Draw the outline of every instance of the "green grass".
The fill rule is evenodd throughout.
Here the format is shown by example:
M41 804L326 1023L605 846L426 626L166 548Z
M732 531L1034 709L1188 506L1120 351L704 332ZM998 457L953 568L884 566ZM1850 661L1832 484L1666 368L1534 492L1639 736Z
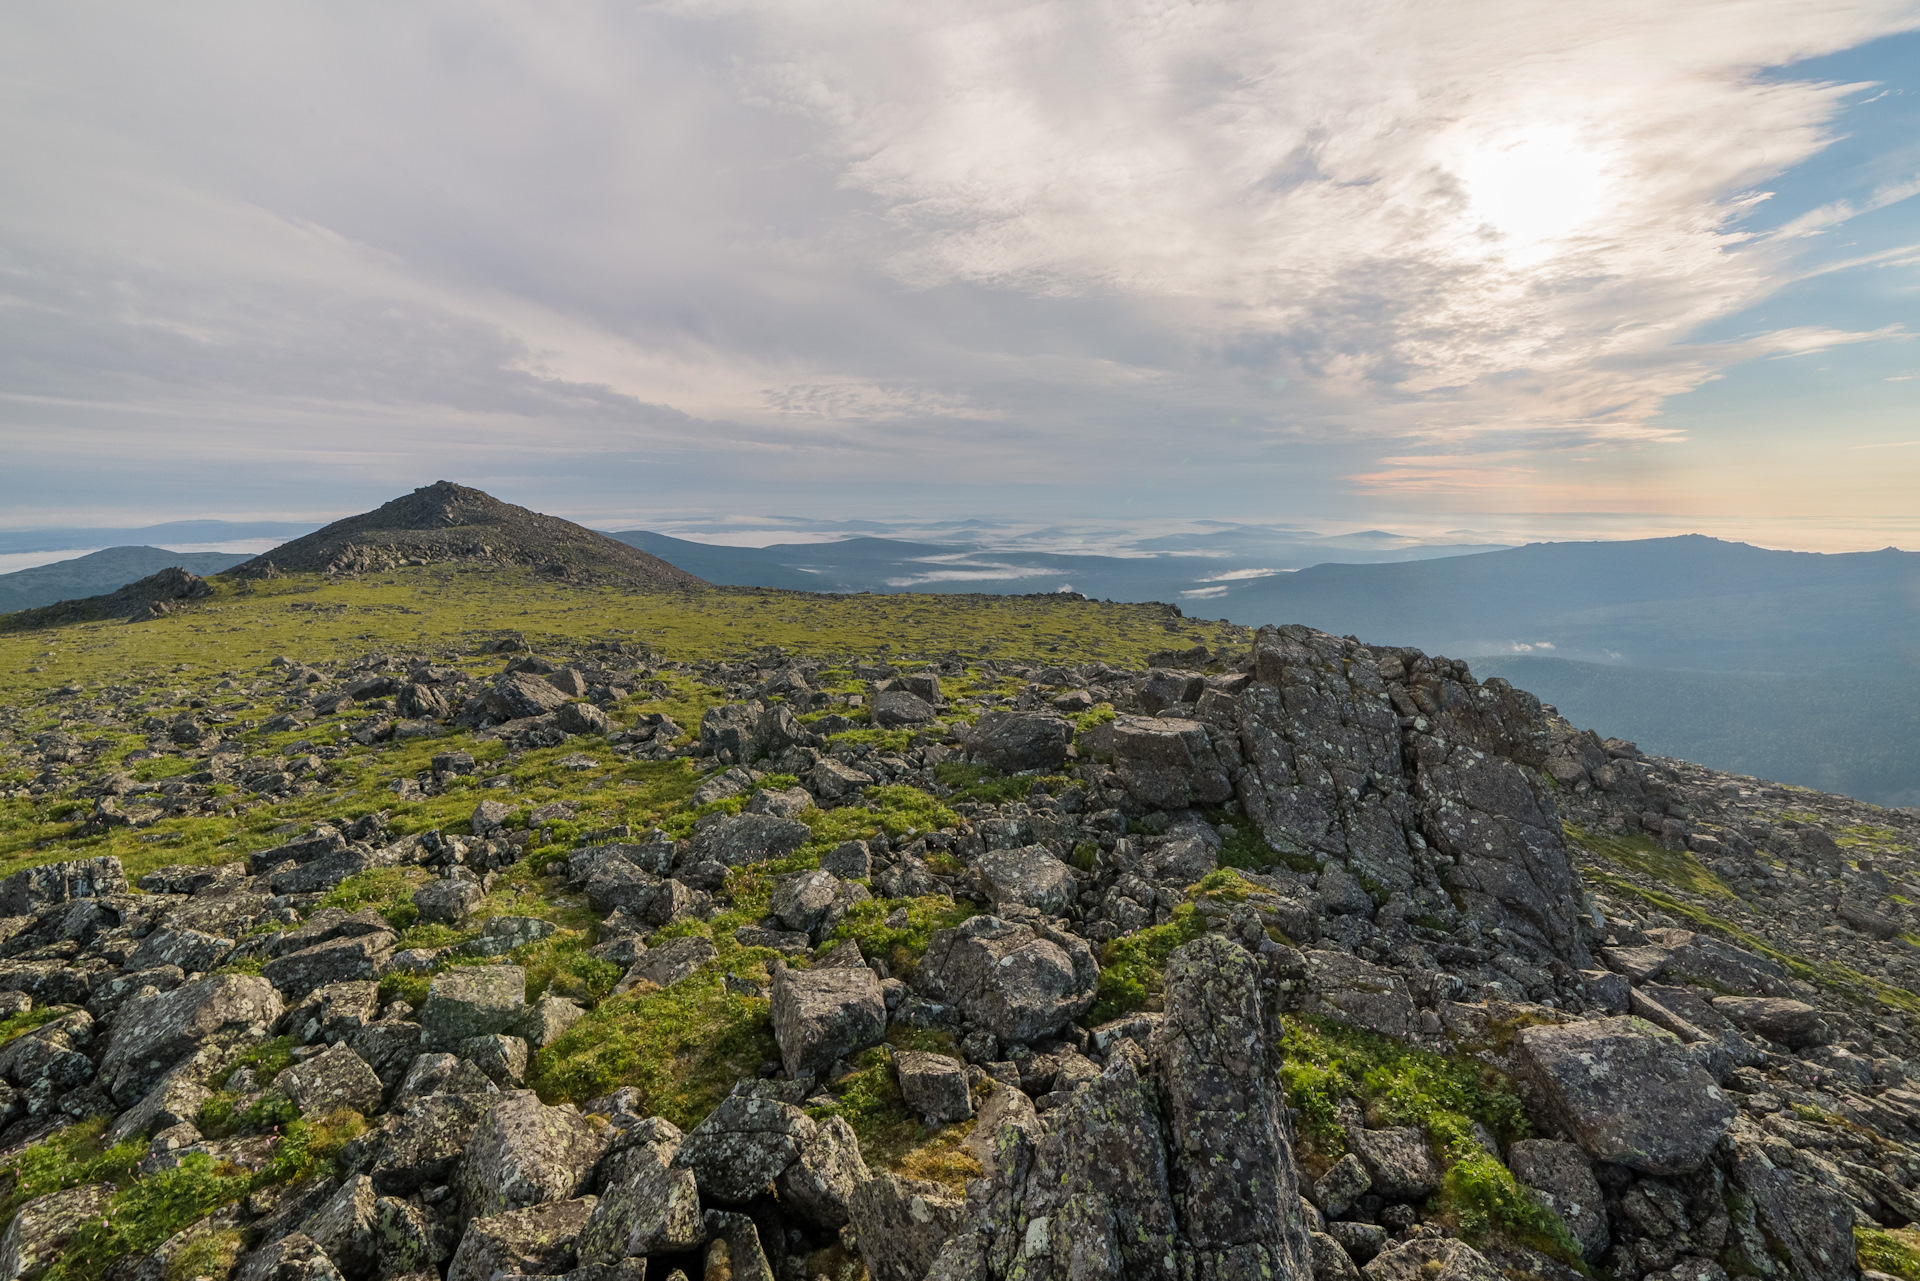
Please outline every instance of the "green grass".
M1587 852L1660 881L1679 890L1697 894L1732 899L1738 896L1689 851L1668 849L1646 837L1634 834L1602 834L1567 823L1565 830L1566 837Z
M928 1130L922 1118L909 1111L899 1089L892 1058L895 1048L955 1055L951 1037L943 1033L897 1028L889 1035L889 1044L864 1051L852 1059L848 1075L833 1083L834 1104L808 1109L813 1118L843 1117L855 1133L863 1158L871 1168L944 1183L960 1191L967 1177L977 1177L984 1172L976 1161L957 1146L972 1129L972 1122Z
M1475 1141L1472 1125L1478 1121L1504 1144L1531 1134L1523 1102L1508 1083L1490 1068L1472 1061L1412 1049L1377 1034L1306 1016L1285 1016L1280 1044L1281 1078L1291 1107L1300 1113L1301 1154L1311 1169L1325 1170L1346 1150L1345 1135L1336 1118L1339 1102L1350 1097L1362 1104L1370 1127L1413 1126L1426 1129L1445 1168L1442 1187L1428 1207L1428 1216L1443 1219L1471 1243L1502 1236L1582 1268L1579 1251L1559 1218L1516 1181L1504 1165Z
M975 914L976 909L943 896L932 895L906 900L873 899L851 906L831 936L836 940L853 939L859 946L864 957L884 959L896 977L910 978L935 931L954 926ZM907 921L901 926L888 926L885 920L901 907L907 911Z
M1858 1263L1863 1270L1874 1270L1910 1281L1920 1281L1920 1231L1910 1228L1894 1231L1857 1227L1854 1231Z
M1169 921L1109 941L1103 949L1095 1003L1084 1021L1091 1027L1139 1010L1158 1008L1164 991L1164 973L1172 951L1206 933L1206 919L1198 914L1190 902L1174 908Z
M0 1021L0 1047L8 1043L27 1032L72 1011L76 1007L62 1006L40 1006L19 1014L12 1015Z

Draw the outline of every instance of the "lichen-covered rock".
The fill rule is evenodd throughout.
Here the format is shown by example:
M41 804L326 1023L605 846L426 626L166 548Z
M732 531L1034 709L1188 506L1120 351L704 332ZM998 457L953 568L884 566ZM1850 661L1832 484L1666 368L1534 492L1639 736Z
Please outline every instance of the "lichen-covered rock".
M1844 1281L1855 1276L1852 1204L1841 1190L1776 1162L1758 1135L1738 1131L1730 1137L1726 1169L1736 1215L1732 1246L1750 1272L1787 1281ZM1783 1155L1794 1155L1789 1147Z
M461 1157L455 1182L464 1212L471 1217L493 1215L579 1195L588 1185L595 1164L611 1143L610 1128L567 1107L548 1107L529 1091L505 1092L473 1131Z
M528 1009L520 1027L522 1037L531 1047L538 1049L553 1042L584 1015L585 1011L571 1000L547 992Z
M342 1272L349 1276L363 1275L374 1267L376 1260L377 1195L371 1179L359 1174L345 1178L339 1187L300 1227L300 1232L312 1240Z
M1508 1151L1508 1164L1515 1178L1533 1191L1558 1215L1589 1261L1598 1259L1609 1243L1608 1221L1602 1193L1585 1153L1574 1144L1548 1139L1530 1139L1513 1142Z
M763 1192L797 1160L802 1149L815 1137L816 1123L797 1107L751 1094L735 1093L723 1100L703 1121L685 1136L673 1159L674 1166L693 1171L703 1198L720 1205L744 1205Z
M699 935L691 935L671 940L659 947L650 949L637 959L629 971L630 976L648 981L658 987L666 987L689 977L718 956L718 950L710 939Z
M450 1049L469 1038L499 1032L514 1033L525 1013L525 972L520 966L456 966L434 976L420 1016L428 1049Z
M1310 1262L1284 1101L1279 1092L1258 967L1251 953L1219 936L1209 936L1180 947L1168 962L1165 1018L1153 1037L1151 1051L1161 1080L1172 1152L1178 1154L1172 1184L1181 1232L1193 1259L1191 1275L1197 1279L1308 1273Z
M722 1210L708 1210L704 1217L709 1239L705 1264L705 1276L716 1281L775 1281L775 1274L768 1260L756 1221L747 1214Z
M893 1064L903 1100L911 1113L946 1123L963 1121L972 1116L971 1093L964 1067L958 1060L946 1055L908 1051L896 1051L893 1056Z
M931 704L905 688L890 688L876 693L870 710L871 722L880 728L892 729L925 724L935 719L937 712Z
M1389 1200L1412 1201L1423 1199L1438 1190L1443 1172L1424 1130L1416 1127L1395 1127L1373 1130L1355 1127L1348 1130L1348 1145L1368 1169L1372 1191Z
M597 1202L589 1196L543 1203L503 1213L470 1219L446 1275L446 1281L491 1281L500 1275L555 1276L571 1271L576 1261L576 1242Z
M177 966L185 973L203 973L214 968L233 948L235 940L189 928L181 929L159 929L147 937L127 960L123 968L136 971L167 965Z
M640 1144L611 1153L603 1163L599 1200L577 1243L581 1264L614 1264L623 1258L692 1249L706 1238L695 1172L673 1164L677 1142Z
M377 1108L382 1094L382 1083L368 1064L347 1045L335 1045L315 1056L285 1069L275 1081L276 1086L291 1099L303 1115L320 1116L344 1108L368 1114ZM329 1247L330 1256L338 1257Z
M1044 926L1041 931L984 914L934 934L915 975L915 984L926 997L958 1006L970 1021L1008 1045L1030 1043L1052 1033L1082 1015L1093 1005L1099 970L1090 946L1077 936Z
M1073 731L1071 724L1053 713L991 711L981 716L966 736L966 753L971 762L1004 772L1058 769L1064 762Z
M1484 1256L1461 1241L1443 1238L1407 1241L1390 1246L1373 1259L1361 1272L1366 1281L1505 1281L1502 1272Z
M1655 1175L1687 1174L1699 1169L1727 1130L1735 1110L1707 1072L1672 1035L1638 1018L1628 1016L1522 1029L1517 1038L1520 1057L1537 1084L1546 1105L1566 1131L1591 1157Z
M1834 1036L1818 1009L1801 1001L1786 998L1719 996L1712 999L1712 1008L1734 1025L1796 1050L1830 1043Z
M128 885L121 862L117 857L101 856L92 858L50 863L20 871L0 881L0 916L23 916L53 905L83 898L97 898L128 893Z
M105 1211L116 1189L113 1184L101 1183L58 1191L30 1199L20 1206L0 1239L0 1278L10 1281L42 1268L56 1257L76 1230Z
M94 1039L95 1021L84 1011L75 1011L22 1034L0 1049L0 1078L22 1088L30 1088L45 1082L48 1088L61 1092L77 1088L92 1078L95 1069L85 1050Z
M342 1281L341 1274L323 1249L304 1234L296 1233L264 1245L246 1258L235 1275L234 1281Z
M923 1281L946 1242L964 1222L965 1204L940 1184L880 1173L855 1189L850 1208L861 1253L872 1281Z
M1060 916L1077 897L1079 890L1077 878L1069 867L1042 845L1030 845L1013 849L990 851L978 858L975 868L983 889L996 905L1019 904L1052 916Z
M1403 976L1348 953L1328 950L1315 950L1305 953L1306 983L1303 1006L1306 1012L1403 1040L1411 1036L1417 1025L1417 1011Z
M485 890L477 881L462 876L438 879L416 891L411 899L423 922L457 925L464 923L485 897Z
M518 1037L496 1033L462 1041L458 1048L459 1057L477 1068L498 1087L509 1088L522 1084L525 1078L529 1057L527 1042Z
M811 829L799 820L768 814L745 813L736 815L715 815L700 821L690 841L691 850L686 862L713 861L728 868L784 857L796 851L813 837Z
M801 1143L798 1158L774 1181L782 1206L819 1230L836 1231L849 1221L851 1199L855 1190L872 1176L860 1153L855 1133L843 1117L831 1117L819 1123L813 1137Z
M1313 1201L1330 1216L1339 1217L1357 1200L1371 1190L1372 1178L1358 1155L1350 1151L1333 1164L1313 1185Z
M1309 1245L1312 1281L1359 1281L1361 1274L1354 1261L1338 1240L1324 1232L1314 1231L1309 1233Z
M379 1127L348 1144L346 1164L366 1171L382 1194L403 1196L451 1181L476 1130L504 1095L475 1093L437 1093L395 1104L397 1108L383 1117Z
M879 980L870 968L859 966L819 965L805 971L782 967L774 972L771 995L771 1019L784 1066L790 1075L806 1073L824 1074L835 1060L879 1042L886 1033L886 1006Z
M1222 760L1212 743L1207 726L1195 720L1153 717L1122 717L1112 725L1114 768L1126 790L1143 805L1171 810L1198 805L1216 805L1234 796L1232 763Z
M150 998L131 1000L118 1014L97 1074L108 1085L117 1103L133 1105L173 1066L201 1051L220 1051L244 1040L260 1038L285 1009L272 984L264 977L227 974L207 977Z

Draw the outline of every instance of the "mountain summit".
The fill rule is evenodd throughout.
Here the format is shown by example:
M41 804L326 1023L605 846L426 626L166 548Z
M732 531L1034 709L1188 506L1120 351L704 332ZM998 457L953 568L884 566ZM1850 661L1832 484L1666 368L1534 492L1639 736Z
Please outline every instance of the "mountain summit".
M282 545L229 571L238 578L289 572L359 573L413 564L458 563L530 568L571 581L690 587L705 586L705 582L652 555L571 522L500 501L485 492L441 480L360 515L349 517Z

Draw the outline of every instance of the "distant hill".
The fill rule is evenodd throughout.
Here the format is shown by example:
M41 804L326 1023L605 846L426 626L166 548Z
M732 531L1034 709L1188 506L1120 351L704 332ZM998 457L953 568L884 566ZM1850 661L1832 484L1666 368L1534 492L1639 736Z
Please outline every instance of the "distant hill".
M73 599L108 594L169 567L178 567L200 576L212 575L247 560L247 556L229 553L180 553L149 546L115 546L75 558L0 575L0 614Z
M482 491L442 480L395 499L370 512L340 520L246 561L228 572L236 577L268 576L285 572L358 573L404 565L454 562L488 566L529 568L569 581L663 587L704 587L702 579L639 549L576 524L501 501Z
M169 614L183 606L212 595L212 588L202 577L177 567L170 567L112 592L0 615L0 632L15 632L85 622L115 619L141 621Z

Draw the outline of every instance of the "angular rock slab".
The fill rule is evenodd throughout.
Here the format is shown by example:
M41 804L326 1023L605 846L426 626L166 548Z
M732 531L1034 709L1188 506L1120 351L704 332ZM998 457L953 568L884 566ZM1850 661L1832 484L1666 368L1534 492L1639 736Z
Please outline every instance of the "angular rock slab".
M815 1138L816 1123L799 1109L771 1099L736 1093L723 1100L681 1143L672 1164L694 1172L703 1198L724 1205L744 1205L760 1195L798 1159L803 1148Z
M525 1014L525 970L517 965L453 967L434 976L421 1015L426 1047L438 1050L451 1049L468 1038L496 1033L515 1034Z
M461 1157L456 1181L463 1211L470 1217L494 1215L579 1195L587 1188L595 1165L611 1143L611 1130L569 1108L545 1106L532 1092L516 1091L504 1094L474 1130Z
M471 1219L447 1272L445 1281L491 1281L499 1275L555 1276L571 1271L576 1259L576 1242L596 1206L596 1199L590 1196L545 1203L496 1215Z
M914 978L924 996L958 1006L972 1023L993 1033L1004 1044L1027 1044L1050 1034L1086 1013L1093 1003L1099 970L1090 946L1078 936L1044 927L1042 932L983 914L934 934Z
M858 1241L871 1281L924 1281L943 1247L965 1220L965 1203L939 1184L881 1173L856 1189L850 1206Z
M287 1068L275 1081L275 1085L293 1101L303 1115L320 1116L344 1108L365 1114L377 1110L382 1094L382 1083L371 1067L345 1044L333 1046L318 1055Z
M1522 1029L1517 1038L1521 1059L1539 1087L1546 1104L1564 1128L1591 1157L1653 1175L1687 1174L1700 1169L1731 1123L1736 1110L1707 1073L1674 1036L1636 1017L1624 1017Z
M644 1144L611 1154L603 1164L600 1198L578 1241L579 1260L583 1265L616 1263L622 1258L688 1250L704 1242L706 1235L694 1171L672 1165L677 1144Z
M55 1258L75 1231L105 1210L116 1188L111 1184L95 1184L46 1194L23 1203L0 1238L0 1276L10 1281L42 1267Z
M1603 1195L1585 1153L1574 1144L1554 1140L1532 1139L1515 1141L1508 1150L1508 1165L1517 1180L1532 1190L1557 1214L1589 1260L1597 1259L1611 1242Z
M784 1067L790 1075L827 1072L835 1060L879 1042L886 1033L886 1006L880 982L872 970L863 965L848 966L817 966L810 970L776 969L772 983L771 1016Z
M119 1013L96 1075L109 1086L116 1101L129 1106L138 1101L172 1066L203 1049L220 1048L257 1033L262 1035L285 1010L280 997L268 980L258 976L217 975L192 982L158 996L129 1002Z

